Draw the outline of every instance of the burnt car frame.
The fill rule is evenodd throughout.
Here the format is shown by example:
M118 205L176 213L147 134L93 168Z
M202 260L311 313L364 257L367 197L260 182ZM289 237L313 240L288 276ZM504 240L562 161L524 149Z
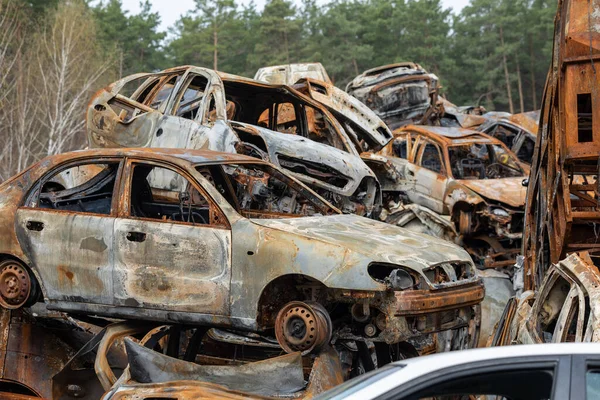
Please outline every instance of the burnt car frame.
M366 71L354 78L346 87L346 92L355 97L370 108L392 129L396 129L402 126L413 123L424 123L429 117L438 101L438 79L436 75L429 73L418 64L407 62L380 66Z
M120 147L144 147L204 149L249 155L269 161L286 169L345 212L369 215L380 202L378 182L373 173L360 158L361 147L357 140L349 137L338 119L319 103L286 85L274 85L199 67L183 66L152 74L136 74L111 84L94 95L88 108L87 123L89 148ZM376 131L364 131L360 140L376 150L388 143L392 136L389 130Z
M4 260L0 273L0 300L5 308L18 308L44 298L48 309L113 317L211 325L259 332L274 327L280 345L288 351L317 349L335 334L338 339L396 343L418 335L465 329L469 348L475 343L478 330L479 306L485 292L480 278L476 277L473 263L466 251L448 242L354 215L344 215L293 177L270 164L247 156L178 149L99 149L48 157L0 186L0 254ZM74 188L58 188L52 179L59 174L78 174L82 174ZM301 329L314 323L316 332Z
M427 207L440 214L450 216L465 245L482 266L498 268L512 266L522 238L522 223L526 189L522 185L527 172L514 155L500 141L479 132L458 128L448 128L410 125L394 131L395 139L372 158L375 162L380 155L389 161L387 180L379 173L384 199L398 195L410 201ZM479 154L471 154L476 149Z
M598 342L600 338L600 305L598 301L600 294L600 275L598 271L598 257L592 257L586 252L572 254L565 259L551 266L548 270L544 280L538 288L536 294L532 291L525 291L521 295L510 300L490 341L491 346L515 344L556 343L567 342Z
M537 131L533 132L511 120L512 117L516 117L522 115L520 114L506 118L494 119L489 119L476 129L489 135L501 141L523 162L530 165L532 161L536 138Z

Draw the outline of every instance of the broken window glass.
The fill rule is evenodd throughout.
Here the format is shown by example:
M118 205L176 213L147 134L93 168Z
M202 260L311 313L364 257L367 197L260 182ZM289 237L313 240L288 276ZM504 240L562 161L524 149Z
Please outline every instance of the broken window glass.
M90 163L74 166L57 173L44 181L40 193L38 202L33 207L108 215L111 213L111 206L116 178L119 166L118 162L99 164Z
M223 165L223 171L233 189L237 203L232 205L240 210L243 215L253 218L267 218L285 214L292 216L308 216L320 214L327 214L332 211L328 205L315 196L300 187L295 187L291 181L279 172L264 165L239 164L241 165Z
M135 217L196 224L210 224L211 218L210 208L211 204L205 196L190 182L182 175L170 169L149 165L138 164L134 166L131 182L130 199L130 210L131 216Z
M450 163L452 174L455 179L495 179L511 177L519 177L525 175L514 155L498 145L472 143L470 144L452 146L448 148Z

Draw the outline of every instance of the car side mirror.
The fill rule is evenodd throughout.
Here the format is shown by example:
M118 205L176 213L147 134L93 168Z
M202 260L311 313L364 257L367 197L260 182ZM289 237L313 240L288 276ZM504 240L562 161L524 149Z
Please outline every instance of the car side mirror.
M529 178L527 178L522 181L522 186L524 187L528 187L529 183Z

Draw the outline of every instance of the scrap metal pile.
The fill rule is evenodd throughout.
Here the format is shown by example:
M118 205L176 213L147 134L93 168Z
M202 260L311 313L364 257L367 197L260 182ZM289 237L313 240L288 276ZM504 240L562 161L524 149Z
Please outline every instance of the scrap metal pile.
M600 38L587 19L600 23L600 13L589 14L586 2L559 2L553 62L541 111L515 115L487 112L481 107L459 107L439 96L438 78L412 62L372 68L355 78L343 92L333 85L321 64L295 64L260 68L254 80L190 65L128 76L95 93L87 111L88 150L50 156L0 185L0 394L6 398L92 399L221 398L310 398L345 381L393 361L421 355L488 345L597 340L600 334L598 237L600 217L600 139L597 135L598 79L594 62L600 54Z

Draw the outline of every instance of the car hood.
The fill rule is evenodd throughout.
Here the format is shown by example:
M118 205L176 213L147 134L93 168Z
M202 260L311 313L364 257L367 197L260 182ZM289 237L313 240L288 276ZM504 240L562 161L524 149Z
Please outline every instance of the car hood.
M524 208L527 188L522 185L522 181L527 177L523 177L494 179L468 180L458 180L461 184L472 190L484 198L518 208L523 207Z
M281 166L280 155L299 161L306 161L327 167L348 179L348 184L342 188L327 184L320 185L316 182L317 186L324 187L332 191L348 196L352 195L358 188L364 177L370 176L376 179L374 174L361 159L359 155L351 154L333 147L296 135L277 132L254 125L231 121L230 123L233 127L238 126L251 130L264 139L267 146L270 161L275 164ZM299 174L295 174L300 180L304 177ZM305 178L311 178L307 174Z
M453 243L426 235L415 233L393 225L354 215L334 215L327 216L281 219L252 219L253 223L266 227L314 239L331 244L341 246L352 252L358 253L374 262L380 262L407 266L419 271L435 264L450 261L464 261L473 262L466 251Z

